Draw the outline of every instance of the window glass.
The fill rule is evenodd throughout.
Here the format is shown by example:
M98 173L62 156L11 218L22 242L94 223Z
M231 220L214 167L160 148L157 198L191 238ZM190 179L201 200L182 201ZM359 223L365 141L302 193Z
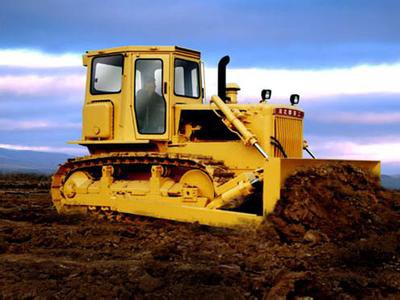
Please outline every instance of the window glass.
M175 59L175 67L174 65L175 73L175 78L174 91L176 95L181 96L194 98L198 98L200 93L199 92L199 68L196 62L179 59Z
M135 65L135 111L139 134L160 134L165 133L166 106L162 91L163 75L162 71L163 71L162 61L158 59L137 59Z
M123 55L112 56L100 57L94 58L92 68L91 91L92 94L113 93L117 93L121 91L122 78L123 62Z

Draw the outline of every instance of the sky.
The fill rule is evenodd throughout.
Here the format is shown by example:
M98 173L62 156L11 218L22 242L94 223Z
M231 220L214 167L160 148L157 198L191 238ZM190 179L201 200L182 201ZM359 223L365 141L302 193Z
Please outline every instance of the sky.
M216 92L216 66L220 57L229 54L231 59L228 69L228 80L238 83L241 88L239 102L256 102L262 88L272 89L272 103L287 103L291 93L301 94L300 105L305 111L305 137L314 153L320 158L374 159L382 161L382 174L400 174L400 34L399 1L379 0L328 0L200 1L74 1L42 1L3 0L0 11L0 148L25 149L68 153L76 155L85 153L84 147L69 145L65 141L79 139L81 132L81 112L84 94L85 69L82 65L81 55L87 50L127 45L177 45L201 51L206 68L207 98Z

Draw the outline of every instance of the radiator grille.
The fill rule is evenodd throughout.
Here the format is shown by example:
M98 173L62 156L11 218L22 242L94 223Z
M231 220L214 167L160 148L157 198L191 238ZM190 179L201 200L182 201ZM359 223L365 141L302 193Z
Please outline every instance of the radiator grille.
M279 116L275 116L275 125L274 123L275 131L275 137L281 144L286 153L289 158L302 158L303 137L302 132L303 134L303 120L301 119ZM274 148L274 157L285 157L278 148L273 146Z

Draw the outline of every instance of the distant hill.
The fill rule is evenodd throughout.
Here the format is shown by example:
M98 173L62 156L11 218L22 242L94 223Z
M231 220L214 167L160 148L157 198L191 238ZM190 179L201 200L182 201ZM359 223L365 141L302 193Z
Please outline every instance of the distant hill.
M37 173L50 174L54 172L58 166L60 164L64 162L69 158L73 157L73 155L64 154L58 153L54 153L34 151L16 150L12 150L0 148L0 172L7 173L11 172L32 173Z
M386 175L382 175L381 177L381 181L382 185L383 186L390 189L400 189L400 175L394 175L390 176Z

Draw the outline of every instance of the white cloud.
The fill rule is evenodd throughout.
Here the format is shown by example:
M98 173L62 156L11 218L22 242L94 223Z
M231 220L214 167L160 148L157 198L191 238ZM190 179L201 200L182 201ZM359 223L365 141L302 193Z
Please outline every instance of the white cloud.
M379 138L373 138L369 140L356 140L328 138L320 138L308 139L312 151L320 158L346 159L375 160L379 160L385 163L400 163L400 137L381 137Z
M272 101L278 100L286 102L291 94L295 93L300 94L302 99L309 100L320 100L324 97L353 95L374 94L400 94L400 86L399 82L400 74L400 63L393 64L371 65L363 65L345 68L314 70L288 69L270 69L254 68L232 69L227 69L227 78L228 82L237 82L241 88L239 95L239 101L256 101L260 99L260 94L261 90L267 88L272 90ZM207 93L208 97L217 92L217 68L206 68L206 73Z
M67 93L74 93L81 92L83 96L85 85L85 75L56 75L52 76L46 75L45 76L39 75L4 75L0 77L0 92L10 93L18 95L49 95L54 93L58 93L63 96Z
M340 112L336 113L334 112L330 113L320 112L309 116L308 119L309 119L321 122L330 122L350 124L381 124L400 123L400 112L386 112L382 113L368 112Z
M82 65L82 56L74 53L52 54L47 53L36 50L28 49L0 49L0 66L16 67L31 68L49 68L72 67L78 67Z
M245 102L260 100L260 90L266 88L272 89L273 102L287 102L290 94L299 93L304 101L319 100L324 97L371 94L400 94L400 85L397 80L400 76L400 62L392 64L370 65L362 65L345 68L323 69L319 70L307 69L279 69L257 68L228 68L227 74L228 82L235 82L240 85L239 100ZM30 49L0 49L0 66L15 67L29 67L31 73L17 76L11 75L1 75L0 80L0 92L6 91L18 94L47 94L53 90L69 92L73 91L84 91L85 76L80 74L56 75L40 75L40 68L82 67L81 54L71 53L52 54ZM217 68L206 68L206 90L208 98L213 94L217 94ZM32 68L36 69L35 74L31 74Z
M87 152L84 147L79 147L81 148L70 146L72 147L61 147L39 146L28 146L24 145L4 144L0 144L0 148L3 148L13 150L25 150L32 151L49 152L62 153L79 155L83 155L87 154Z
M22 130L45 129L66 129L71 128L78 129L82 128L80 123L62 122L56 122L45 120L24 120L4 119L0 119L0 131L17 130Z

